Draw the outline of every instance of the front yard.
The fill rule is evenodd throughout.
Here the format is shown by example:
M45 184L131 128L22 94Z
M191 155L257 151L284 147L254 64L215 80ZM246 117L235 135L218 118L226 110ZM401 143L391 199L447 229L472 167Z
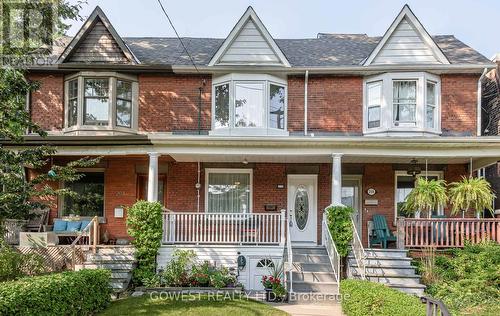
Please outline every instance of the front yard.
M268 305L253 300L241 299L224 299L223 295L217 298L204 296L200 298L197 296L190 296L186 295L183 299L179 299L154 296L145 295L141 297L132 297L119 300L112 302L108 308L98 315L104 316L119 315L151 315L156 316L167 315L172 316L179 315L193 315L214 316L225 315L244 316L248 315L267 316L275 316L288 315L284 312L276 309Z

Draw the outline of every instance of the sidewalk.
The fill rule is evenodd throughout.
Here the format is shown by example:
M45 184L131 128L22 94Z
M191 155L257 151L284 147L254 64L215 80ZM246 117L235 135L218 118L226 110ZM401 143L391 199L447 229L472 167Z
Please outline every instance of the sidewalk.
M266 303L276 308L284 311L293 316L342 316L341 308L340 303L323 304L323 305L311 303L297 303L293 304L281 303Z

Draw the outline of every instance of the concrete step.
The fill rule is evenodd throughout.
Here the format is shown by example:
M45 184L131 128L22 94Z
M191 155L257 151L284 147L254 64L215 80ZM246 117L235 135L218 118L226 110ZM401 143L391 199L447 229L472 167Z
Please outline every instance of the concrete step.
M311 282L293 281L293 290L294 292L305 293L313 292L314 293L336 293L338 286L339 285L335 282L323 282L321 283Z
M293 262L312 263L330 263L330 259L329 259L328 255L318 254L299 254L293 253Z
M97 248L97 253L102 255L111 254L134 254L136 249L132 246L100 246L98 247Z
M396 266L384 267L366 265L366 274L373 274L374 276L397 275L408 276L415 275L415 268L411 266ZM359 274L359 268L354 266L349 268L352 274Z
M296 262L298 263L293 263L294 269L294 271L301 272L328 272L333 273L333 270L330 263L304 263Z
M121 262L132 261L136 261L135 256L134 254L88 254L87 257L87 261L96 262L107 262L105 261L115 262L119 261Z
M327 253L326 248L322 247L293 247L292 249L292 253L295 254L310 255L314 254L321 255L327 255Z
M132 272L128 270L112 270L111 273L111 278L114 279L129 279L129 281L132 275Z
M415 285L420 285L420 275L406 276L394 275L390 275L380 276L371 274L367 274L366 276L367 280L374 282L376 282L386 284L394 284ZM358 274L355 274L351 276L356 279L360 279L362 277Z
M336 282L333 272L292 272L292 278L295 283L295 281L314 282Z
M135 263L133 262L123 262L111 263L108 262L104 263L84 263L82 266L87 269L100 269L119 270L131 270L135 268Z
M392 266L411 266L412 259L410 258L396 257L397 258L391 257L379 257L377 258L369 257L364 259L364 261L366 265L377 266L381 266L385 267ZM355 257L351 256L348 256L348 264L351 266L356 266L357 264Z
M386 257L395 258L407 258L408 256L407 257L408 250L392 249L382 249L372 248L369 248L365 249L365 255L369 258L388 258Z
M387 284L387 286L391 287L391 288L399 290L408 294L411 294L419 296L423 296L424 294L425 286L420 284L418 285L414 285L396 284Z

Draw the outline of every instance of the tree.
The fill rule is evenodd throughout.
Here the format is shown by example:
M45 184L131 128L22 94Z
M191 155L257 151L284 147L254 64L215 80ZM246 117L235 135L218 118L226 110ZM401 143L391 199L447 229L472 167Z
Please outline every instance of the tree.
M79 174L76 168L83 167L89 167L98 162L99 158L83 158L64 165L52 165L51 158L57 151L51 146L40 146L13 150L0 146L0 218L28 219L32 210L44 206L43 201L45 197L63 194L76 195L68 189L53 189L50 184L61 181L70 182L80 179L83 175ZM72 4L65 0L25 0L21 1L7 1L0 3L1 8L4 12L15 6L22 6L23 21L33 20L42 18L43 23L48 23L49 19L43 20L47 15L52 18L53 24L50 32L44 27L30 29L30 39L22 38L21 44L5 41L0 41L3 55L23 57L42 53L50 48L46 44L58 39L70 26L66 21L81 20L79 13L81 6L84 2L80 1ZM25 133L29 131L45 138L46 132L31 120L30 114L26 109L26 96L39 88L40 84L26 79L26 71L21 68L17 68L7 65L3 65L0 72L0 145L8 142L17 145L22 145ZM26 168L42 170L49 170L31 178L27 178ZM0 26L4 26L13 18L11 14L4 14L0 22ZM50 16L56 12L56 16Z

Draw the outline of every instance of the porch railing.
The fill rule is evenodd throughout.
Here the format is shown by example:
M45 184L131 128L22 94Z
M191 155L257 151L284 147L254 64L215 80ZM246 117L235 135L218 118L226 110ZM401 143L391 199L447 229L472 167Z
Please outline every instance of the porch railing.
M323 244L327 251L334 274L335 279L338 284L337 288L338 294L340 290L340 256L338 252L335 244L332 237L328 226L326 214L323 214L322 227L322 236Z
M168 244L250 244L254 245L269 244L276 244L284 246L285 242L285 230L286 210L279 213L207 213L170 212L168 211L163 213L163 243Z
M487 219L465 218L430 218L432 219L399 218L397 224L398 248L407 248L430 247L444 248L463 247L466 242L477 243L484 241L491 240L500 243L500 219L496 218Z
M99 244L99 220L96 215L87 225L86 227L82 229L80 233L70 245L73 269L76 264L81 264L84 260L84 248L92 249L93 253L96 253L97 247L98 242Z
M286 230L286 248L285 246L286 259L285 257L287 264L285 267L284 276L288 285L288 291L289 293L293 293L293 252L291 240L290 226L289 226L285 228Z
M359 235L355 224L353 219L351 217L351 222L353 230L353 239L351 245L352 251L354 255L361 279L365 280L366 278L366 272L365 257L366 259L365 251L363 246Z
M421 297L421 299L422 303L426 304L426 316L449 316L451 315L446 306L442 301L428 297L423 296L425 297Z

